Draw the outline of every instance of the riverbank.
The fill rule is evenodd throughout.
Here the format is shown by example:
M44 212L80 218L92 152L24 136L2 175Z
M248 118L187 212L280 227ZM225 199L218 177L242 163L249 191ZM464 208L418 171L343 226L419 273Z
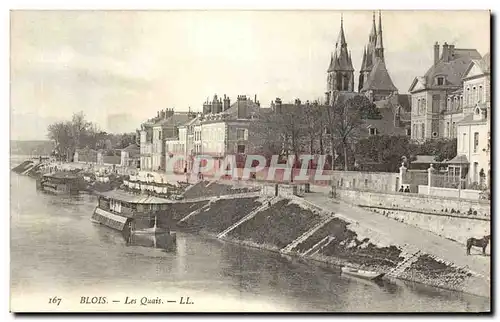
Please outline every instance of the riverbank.
M452 252L446 255L429 248L418 239L411 243L403 243L396 238L392 238L390 232L384 232L374 227L353 219L346 214L331 212L327 209L313 206L299 198L262 195L258 197L247 198L243 197L228 198L213 201L187 213L179 221L182 228L224 241L275 252L304 262L332 266L346 266L385 273L389 279L393 278L420 283L445 289L467 293L490 298L490 290L489 265L489 259L480 261L477 254L464 259L450 260L456 252L465 253L461 246L438 236L432 242L442 246L443 252ZM420 238L428 237L424 232ZM408 225L407 229L417 229Z
M282 196L269 195L267 189L248 188L249 195L244 194L245 183L227 182L209 182L205 181L196 183L185 190L183 202L172 203L170 211L175 212L180 228L197 232L221 240L275 252L311 263L321 262L330 265L343 265L386 273L389 278L396 278L486 297L490 297L490 284L489 257L480 256L473 248L473 256L465 256L465 250L462 245L386 217L356 208L333 202L326 195L318 193L307 194L305 198L299 198L292 195ZM198 199L211 197L203 202Z

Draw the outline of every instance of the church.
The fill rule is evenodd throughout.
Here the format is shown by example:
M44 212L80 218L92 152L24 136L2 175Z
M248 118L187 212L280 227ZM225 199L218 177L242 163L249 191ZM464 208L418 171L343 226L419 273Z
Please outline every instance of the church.
M347 44L343 23L343 19L341 17L340 30L334 51L331 55L330 63L327 72L326 105L333 104L332 98L337 94L349 97L360 95L364 95L379 108L383 118L379 120L367 120L367 135L383 134L392 135L409 135L410 109L410 95L399 94L390 76L385 61L382 22L382 17L379 11L377 28L375 12L373 18L371 29L369 33L368 42L363 51L363 56L359 73L357 91L354 84L355 74L350 51Z

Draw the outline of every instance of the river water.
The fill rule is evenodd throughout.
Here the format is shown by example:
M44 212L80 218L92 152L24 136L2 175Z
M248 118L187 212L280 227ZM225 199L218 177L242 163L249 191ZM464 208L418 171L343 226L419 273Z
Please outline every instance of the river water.
M127 241L119 232L91 223L90 217L96 203L94 197L86 195L71 198L49 195L36 191L35 180L12 173L11 178L11 310L18 311L70 310L137 311L262 311L369 312L486 311L490 309L489 299L434 288L412 283L388 282L380 285L343 276L333 271L311 265L293 262L272 253L231 244L193 234L177 234L177 245L174 252L152 247L155 241ZM106 304L81 304L81 297L106 297ZM142 297L161 298L163 305L138 305ZM192 304L180 305L180 296L189 297ZM49 303L49 299L56 296L62 300L59 306ZM125 304L126 296L137 299L137 303ZM168 300L177 301L168 304Z

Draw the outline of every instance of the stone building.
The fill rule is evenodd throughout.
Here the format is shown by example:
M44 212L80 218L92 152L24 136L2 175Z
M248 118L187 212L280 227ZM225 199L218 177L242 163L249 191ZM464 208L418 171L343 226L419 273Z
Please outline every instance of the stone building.
M326 104L329 104L335 92L354 92L354 69L352 63L350 50L348 50L343 25L343 18L341 18L341 24L338 39L335 45L335 49L331 57L330 63L327 72L327 83L326 100Z
M181 154L186 158L184 164L177 162L174 171L180 171L186 168L189 172L194 165L193 163L197 155L210 155L215 161L214 167L219 168L226 155L230 154L232 155L243 156L252 152L249 148L252 146L252 136L249 132L251 122L257 121L262 111L270 109L261 108L256 96L253 101L245 95L239 95L233 104L230 103L230 98L224 95L224 98L218 98L216 94L212 101L206 100L203 105L203 113L200 113L196 118L189 121L179 127L179 134L177 138L166 141L166 150L168 155Z
M347 99L357 95L363 95L376 105L383 119L373 120L367 120L361 134L364 137L372 135L410 135L410 118L408 114L410 110L409 101L409 95L399 93L390 76L386 64L384 53L384 47L381 12L377 29L374 12L371 29L368 39L368 43L364 48L359 77L357 93L354 86L354 70L349 50L348 50L342 18L339 36L335 46L335 50L331 57L330 63L327 73L326 105L330 105L335 101L334 97L340 97Z
M489 185L490 171L490 160L491 106L490 55L488 52L482 59L472 61L464 73L462 93L463 98L462 111L459 110L460 105L457 106L455 99L457 95L448 95L447 108L444 121L445 136L450 137L455 134L457 138L457 160L463 160L457 165L463 168L461 173L467 173L468 183L475 183L481 185ZM450 127L451 122L445 117L449 115L454 116L458 120L456 124L456 134L450 131Z
M437 41L434 47L434 63L423 76L415 78L410 87L409 91L411 95L411 114L412 139L421 142L432 138L456 137L457 123L462 120L467 109L466 105L471 105L467 102L469 89L465 91L467 98L464 102L464 94L463 87L465 74L474 60L481 60L481 56L477 50L455 48L455 45L443 44L440 57L440 47Z
M147 121L141 125L140 138L140 150L141 156L140 158L141 170L158 171L165 169L165 162L166 152L164 148L166 140L178 137L178 127L196 116L193 112L176 112L172 109L167 109L158 112L156 117Z

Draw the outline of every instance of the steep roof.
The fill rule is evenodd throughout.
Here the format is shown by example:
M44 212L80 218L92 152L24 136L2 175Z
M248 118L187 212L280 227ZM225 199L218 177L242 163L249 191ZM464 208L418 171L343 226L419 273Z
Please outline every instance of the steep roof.
M460 86L465 72L469 66L473 59L481 59L481 56L477 50L473 49L462 49L456 48L454 51L453 59L447 62L443 60L443 56L438 63L430 67L424 76L426 80L426 84L429 85L433 84L434 78L437 76L445 76L446 80L445 85Z
M401 117L402 126L396 126L394 121L396 116L397 107L392 105L389 101L383 108L378 108L380 113L382 117L381 119L371 119L365 120L366 128L376 128L380 135L406 135L406 129L409 124L406 120Z
M189 120L189 114L187 113L175 113L175 114L167 118L158 121L153 125L154 127L159 126L178 126L185 123Z
M337 42L336 42L334 55L331 58L330 64L327 72L336 71L354 71L351 58L347 48L347 45L343 28L343 19L341 19L341 25L339 34Z
M362 89L362 91L375 90L380 90L397 91L397 89L392 81L387 69L385 63L382 59L377 59L376 63L371 71L365 84Z

